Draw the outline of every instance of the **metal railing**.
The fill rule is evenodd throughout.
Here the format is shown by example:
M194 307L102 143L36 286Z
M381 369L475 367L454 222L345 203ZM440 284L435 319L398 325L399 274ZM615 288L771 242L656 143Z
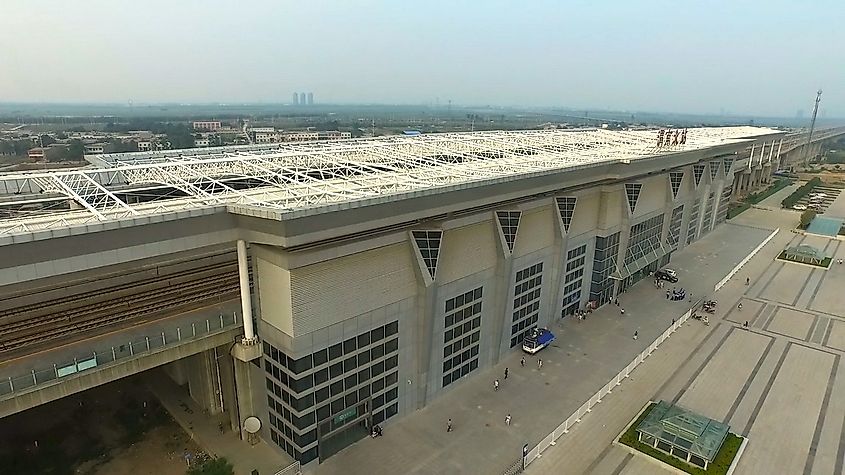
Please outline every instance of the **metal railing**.
M0 380L0 397L15 393L86 371L100 368L130 358L178 345L182 342L215 334L243 324L236 312L219 315L215 318L209 318L183 323L177 326L165 328L159 333L130 341L122 344L80 354L73 358L58 362L49 367L35 368L26 373Z
M643 361L691 317L694 309L698 307L699 303L692 307L678 319L665 331L659 336L642 352L638 355L623 369L584 403L567 419L562 423L551 433L543 439L525 455L525 466L527 466L540 456L548 447L553 446L560 437L565 434L587 414L591 412L595 405L602 402L602 398L612 393L613 389L620 385Z
M300 462L296 461L284 468L283 468L275 473L274 475L300 475L302 474Z
M736 266L721 280L714 286L714 292L719 290L748 262L772 239L776 236L780 229L781 228L777 228L763 241L756 247Z

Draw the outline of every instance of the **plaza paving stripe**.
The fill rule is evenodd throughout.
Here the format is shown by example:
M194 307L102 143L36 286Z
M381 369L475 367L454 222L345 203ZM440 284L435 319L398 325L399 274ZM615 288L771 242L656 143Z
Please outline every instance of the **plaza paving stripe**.
M735 329L735 327L731 326L712 351L708 355L691 376L681 391L673 398L672 403L676 404L686 392L686 390L701 373L714 356L724 344Z
M754 418L754 422L748 433L749 443L737 467L737 474L778 474L791 475L803 473L818 419L817 415L821 411L826 387L829 383L829 374L835 359L829 355L810 348L793 345L785 352L787 356L775 374L774 383L764 400L762 408ZM814 367L814 371L806 370Z
M625 467L631 460L634 456L634 455L629 453L625 458L612 473L611 475L619 475Z
M826 418L828 406L830 402L831 395L840 360L840 355L835 356L824 397L812 439L804 469L804 475L811 475L813 465L822 431L824 419Z
M776 339L769 337L769 341L763 352L739 393L734 402L731 406L722 422L726 424L732 418L738 407L748 391L753 381L756 377L760 369L771 350Z
M812 336L815 331L817 326L818 326L820 319L819 315L815 315L814 319L810 327L804 340L806 341L810 341Z
M781 368L786 358L788 352L793 342L788 342L775 367L758 401L753 410L745 428L740 435L747 436L758 415L773 384L777 375Z

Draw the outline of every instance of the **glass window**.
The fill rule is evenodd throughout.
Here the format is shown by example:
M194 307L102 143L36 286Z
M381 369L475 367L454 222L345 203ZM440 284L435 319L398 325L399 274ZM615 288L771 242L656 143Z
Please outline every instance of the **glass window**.
M385 385L388 386L392 385L397 383L398 379L398 372L394 371L385 377Z
M322 388L315 391L315 395L316 403L318 404L323 402L328 399L330 395L329 389L328 385L327 387Z
M353 371L356 367L356 358L357 357L353 356L346 359L343 364L344 368L344 372L346 372Z
M364 352L358 354L357 357L357 362L359 367L364 365L370 361L370 352L368 351L362 351Z
M292 378L290 380L289 387L295 392L300 393L305 391L313 386L313 375L307 375L300 379L296 379Z
M342 346L340 343L333 345L329 348L329 358L330 360L334 360L341 357L343 353L342 352Z
M331 396L333 397L339 395L343 393L343 381L341 380L342 381L337 381L332 383L330 387L331 389Z
M386 401L389 402L396 400L398 396L398 389L395 387L387 391L386 396Z
M320 407L319 407L316 412L318 421L321 421L327 418L331 415L330 408L328 404L325 405Z
M390 336L395 334L398 333L398 321L394 321L386 325L385 330L386 336Z
M370 369L371 368L367 367L358 372L358 380L361 384L362 383L370 379L370 373L371 375Z
M344 408L344 400L342 397L331 402L331 408L332 414L337 414L341 412Z
M295 373L298 374L312 368L312 362L311 355L308 355L293 361L293 365L289 368Z
M378 408L384 405L385 400L385 396L384 395L380 395L373 398L373 406L374 408Z
M345 401L346 407L351 407L357 403L358 402L357 393L358 392L354 392L350 393L345 396Z
M345 354L349 354L355 351L356 349L356 338L350 338L343 343L344 353Z
M314 397L313 392L305 395L301 398L291 398L291 406L296 410L302 412L306 410L310 407L314 405Z
M370 332L371 340L371 342L376 342L382 340L384 337L385 329L384 327L380 327L375 329Z
M372 366L372 374L374 377L379 375L384 372L385 367L384 362L380 362L373 365Z
M344 380L345 389L348 390L355 388L357 385L357 377L356 373L346 377Z
M333 379L343 374L343 367L341 362L337 362L339 363L332 364L330 367L330 377Z
M324 364L328 361L328 351L325 349L317 351L313 355L314 365L315 367Z
M357 346L359 349L364 347L368 345L370 342L370 334L371 333L367 332L362 334L357 337Z
M310 412L301 417L298 417L294 415L292 417L292 423L296 428L301 430L315 423L315 417L314 412Z
M389 354L398 350L398 339L394 339L385 343L385 354Z
M359 400L363 400L370 396L370 387L371 386L367 385L358 390L358 394Z
M371 386L372 386L372 393L374 394L380 391L384 388L384 378L380 378L375 380L374 381ZM376 406L374 405L374 407L378 407Z
M395 368L398 364L398 355L394 355L386 360L385 363L385 370L389 370Z
M380 344L375 346L371 349L371 356L372 360L376 360L384 355L384 344Z
M317 385L321 384L327 381L329 377L328 368L324 368L314 373L314 384Z

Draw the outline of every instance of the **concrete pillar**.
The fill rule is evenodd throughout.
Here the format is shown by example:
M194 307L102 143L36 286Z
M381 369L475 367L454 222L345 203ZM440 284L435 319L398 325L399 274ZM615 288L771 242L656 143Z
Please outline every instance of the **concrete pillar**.
M249 281L247 254L246 244L244 240L237 240L237 252L240 287L240 297L242 306L242 310L244 333L244 342L256 342L253 326L251 297Z
M206 412L210 414L219 414L223 409L221 387L220 388L221 379L218 364L219 351L216 356L213 348L194 355L186 359L188 387L191 398Z

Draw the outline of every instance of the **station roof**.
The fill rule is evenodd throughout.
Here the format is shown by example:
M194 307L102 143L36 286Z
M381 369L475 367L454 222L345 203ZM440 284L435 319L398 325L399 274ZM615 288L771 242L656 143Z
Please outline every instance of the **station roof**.
M783 132L762 127L717 127L689 129L684 144L657 148L658 130L616 131L596 129L455 133L400 136L290 144L291 143L86 156L93 166L76 170L0 174L0 236L26 233L92 223L114 221L223 207L240 214L260 214L263 209L282 219L294 212L371 199L400 200L408 192L436 192L463 187L481 186L492 181L512 180L531 175L630 161L719 146Z

